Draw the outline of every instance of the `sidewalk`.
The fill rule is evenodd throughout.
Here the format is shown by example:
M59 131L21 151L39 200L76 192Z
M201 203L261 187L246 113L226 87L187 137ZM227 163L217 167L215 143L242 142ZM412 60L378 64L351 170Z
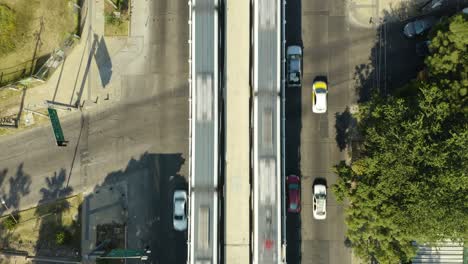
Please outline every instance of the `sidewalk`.
M58 107L72 110L70 111L58 111L61 116L81 108L88 109L98 105L110 105L121 100L122 78L130 67L132 61L140 59L143 48L141 37L104 37L104 0L89 0L88 12L81 38L59 67L54 72L48 81L28 90L25 99L24 108L34 110L48 107L46 102L53 102ZM133 11L131 24L137 26L141 23L134 23L134 19L139 17L140 10Z
M429 0L350 0L348 3L348 16L351 24L360 27L371 28L378 24L382 23L384 21L393 21L404 20L419 13L417 8Z

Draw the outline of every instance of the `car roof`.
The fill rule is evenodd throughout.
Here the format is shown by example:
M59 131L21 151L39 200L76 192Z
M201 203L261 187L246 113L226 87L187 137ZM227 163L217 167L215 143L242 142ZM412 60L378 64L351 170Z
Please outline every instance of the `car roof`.
M316 209L318 213L324 213L326 210L326 202L325 198L321 198L323 199L317 199L317 204L315 205L317 205Z
M175 201L174 206L174 213L177 215L184 215L185 213L185 200L184 202L180 201Z
M289 61L290 69L291 70L296 71L300 71L300 60L298 59L294 59Z
M326 94L321 93L317 93L316 96L316 108L319 109L325 109L326 107Z

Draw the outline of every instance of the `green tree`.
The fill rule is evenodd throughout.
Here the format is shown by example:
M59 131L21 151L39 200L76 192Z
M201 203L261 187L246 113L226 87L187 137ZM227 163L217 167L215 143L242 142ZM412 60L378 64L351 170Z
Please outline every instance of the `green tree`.
M2 221L2 225L8 230L12 230L15 229L17 224L15 220L10 216L8 216Z
M415 253L412 241L431 242L446 238L460 240L466 237L468 225L468 117L466 97L461 90L468 88L468 60L467 39L462 31L468 29L467 18L459 15L442 22L434 33L430 48L434 53L425 61L431 78L425 81L412 81L396 94L383 98L374 95L369 102L360 106L358 127L364 139L360 158L348 165L343 162L334 167L339 176L338 183L331 188L340 202L346 200L349 204L346 210L347 235L357 254L365 258L375 258L381 263L396 263L410 260Z
M0 55L6 54L6 53L10 52L15 49L16 27L16 17L15 12L5 5L0 4Z

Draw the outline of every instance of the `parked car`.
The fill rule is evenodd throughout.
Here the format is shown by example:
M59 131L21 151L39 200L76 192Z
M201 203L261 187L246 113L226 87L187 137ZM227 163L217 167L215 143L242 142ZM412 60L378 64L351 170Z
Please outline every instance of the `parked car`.
M173 225L175 230L179 231L183 231L187 229L187 217L186 210L187 198L187 194L185 190L176 190L175 192L174 190L173 201L173 206L174 204L173 213Z
M326 202L327 194L326 185L324 184L318 183L314 185L313 186L313 217L318 220L322 220L326 219Z
M287 49L287 82L288 86L301 86L302 74L301 64L302 60L302 48L299 46L295 45L293 46L289 46Z
M432 41L424 41L416 44L416 53L418 56L425 57L429 55L430 53L429 46L431 42Z
M294 175L289 175L286 180L287 184L288 192L288 212L295 213L299 213L301 209L300 206L300 179L298 176Z
M434 17L428 17L424 18L407 23L404 27L403 32L406 37L411 38L421 35L427 32L437 21L438 20Z
M312 90L312 111L315 113L325 113L327 110L327 96L328 90L327 83L324 81L316 81L313 83Z

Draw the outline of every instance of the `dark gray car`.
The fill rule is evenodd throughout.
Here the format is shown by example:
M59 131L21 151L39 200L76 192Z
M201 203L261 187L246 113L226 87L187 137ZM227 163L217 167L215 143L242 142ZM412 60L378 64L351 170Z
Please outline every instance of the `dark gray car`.
M403 32L406 37L411 38L421 35L427 32L437 21L438 20L434 17L428 17L421 19L410 22L405 25Z

